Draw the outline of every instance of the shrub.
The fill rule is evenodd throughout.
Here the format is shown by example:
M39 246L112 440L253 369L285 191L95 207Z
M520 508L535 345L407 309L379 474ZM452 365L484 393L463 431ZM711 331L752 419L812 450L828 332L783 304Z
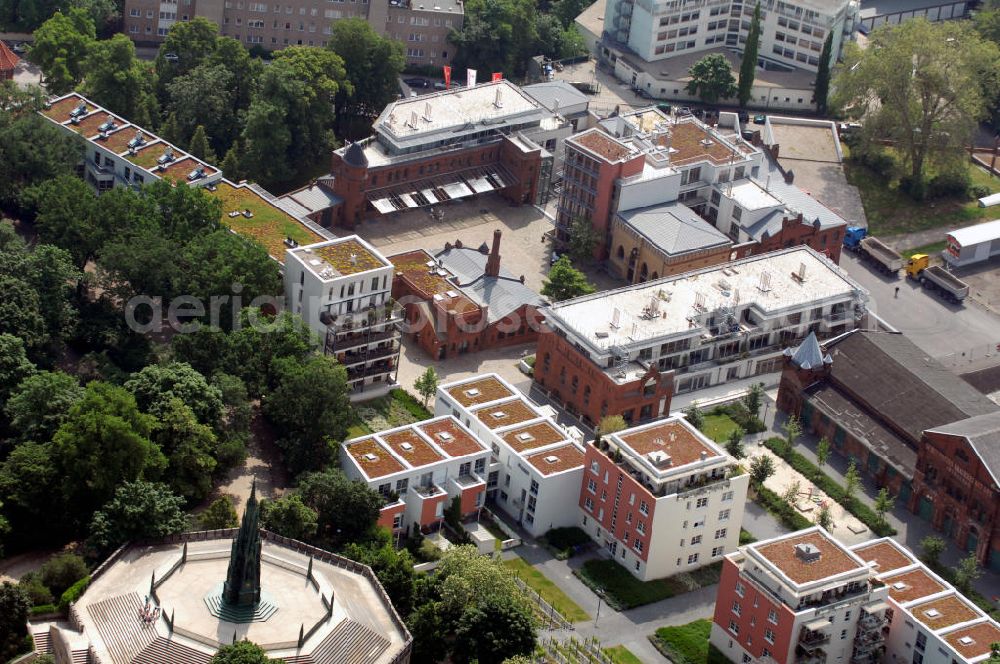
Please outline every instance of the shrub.
M31 599L32 606L47 605L52 604L54 597L52 592L41 580L39 573L35 572L30 572L21 577L18 583L27 592Z
M59 610L64 612L68 610L70 604L75 603L84 592L89 585L90 580L90 576L85 576L67 589L61 596L59 604Z
M971 199L979 199L988 196L992 193L990 188L984 185L978 184L972 184L968 190L968 194Z
M873 171L875 175L880 176L886 179L890 179L897 165L893 156L880 149L871 149L857 154L857 161L864 166Z
M425 408L418 398L400 387L390 393L393 400L400 404L402 407L419 420L430 419L434 415L426 408Z
M429 562L439 560L442 556L442 551L433 541L424 539L421 543L416 555L417 558L424 562Z
M572 556L576 548L585 545L591 541L589 536L581 529L577 527L551 528L544 536L544 540L550 547L556 551L558 559L564 560Z
M750 544L758 540L750 533L744 529L741 528L739 538L739 545L744 546L742 545Z
M31 608L31 616L37 616L44 615L58 612L59 610L55 604L50 603L44 604L36 605Z
M871 507L854 497L847 495L844 488L827 475L803 455L793 450L785 450L785 441L779 438L770 438L764 443L770 450L785 460L795 470L812 482L822 491L856 517L877 535L882 536L894 536L898 532L890 525L882 521Z
M811 527L813 524L780 496L762 485L756 485L755 489L757 496L757 501L769 512L775 516L789 529L795 531Z
M926 197L926 184L922 178L914 178L910 176L903 176L899 182L899 190L906 194L912 199L916 201L923 201Z
M39 573L41 581L55 596L60 595L66 590L88 574L89 570L82 556L70 553L66 553L55 556L44 563L40 569Z
M928 182L926 190L926 197L931 199L966 195L971 184L969 176L966 171L952 171L937 175Z

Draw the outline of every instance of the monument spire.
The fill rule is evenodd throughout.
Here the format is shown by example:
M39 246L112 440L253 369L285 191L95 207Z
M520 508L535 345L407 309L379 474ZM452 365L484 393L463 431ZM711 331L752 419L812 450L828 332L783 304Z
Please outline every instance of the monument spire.
M227 604L237 606L255 606L260 600L260 572L261 542L259 526L259 508L256 497L256 481L254 477L251 491L237 536L233 541L227 576L223 590L223 601Z

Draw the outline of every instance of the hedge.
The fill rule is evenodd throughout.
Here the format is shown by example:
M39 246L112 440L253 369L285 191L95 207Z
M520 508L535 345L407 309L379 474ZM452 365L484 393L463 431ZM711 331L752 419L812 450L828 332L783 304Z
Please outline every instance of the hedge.
M808 459L797 451L786 449L786 441L780 438L774 437L765 441L765 446L778 456L785 460L791 467L817 486L822 491L852 514L868 527L872 532L880 536L895 536L898 532L889 524L881 520L872 508L855 497L848 497L842 487Z
M406 410L420 421L432 418L432 414L422 403L418 398L402 388L395 388L390 393L392 399L398 403Z
M815 525L799 512L779 495L762 485L753 485L757 496L756 501L769 512L778 518L781 523L792 531L801 530Z
M90 581L90 576L86 576L75 583L62 594L59 604L59 610L64 612L68 610L70 604L75 603L84 592L88 586Z
M30 611L32 616L36 616L50 614L59 612L59 608L54 604L45 604L41 605L37 605L32 607Z

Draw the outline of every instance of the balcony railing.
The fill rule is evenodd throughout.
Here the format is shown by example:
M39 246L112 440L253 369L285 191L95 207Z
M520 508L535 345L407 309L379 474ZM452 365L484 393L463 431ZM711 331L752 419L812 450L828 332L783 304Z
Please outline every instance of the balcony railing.
M800 638L799 642L805 649L814 649L826 644L830 641L830 635L822 632L818 632L804 631Z
M399 352L400 348L399 344L392 343L389 347L370 349L366 352L362 352L346 353L341 361L344 366L349 368L356 365L396 356Z

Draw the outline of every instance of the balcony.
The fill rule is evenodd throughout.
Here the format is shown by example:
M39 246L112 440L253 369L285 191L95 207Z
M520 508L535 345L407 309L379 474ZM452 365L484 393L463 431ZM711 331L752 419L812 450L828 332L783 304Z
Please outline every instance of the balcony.
M485 481L477 475L470 473L451 477L451 481L461 490L466 489L480 485L484 485Z
M395 365L391 362L386 363L385 362L371 367L357 366L348 368L348 380L353 381L362 379L366 377L388 374L395 370Z
M836 604L850 599L855 598L868 592L868 588L866 584L859 584L855 587L849 586L837 591L826 591L819 599L803 599L794 610L799 611L810 608L824 607Z
M391 357L398 355L400 348L399 344L395 343L383 348L372 348L365 351L361 351L345 353L339 361L344 366L350 368L350 367Z
M814 650L828 643L831 638L829 634L821 632L806 630L804 628L800 636L799 643L805 650L810 651Z
M426 485L420 485L409 488L413 493L423 498L428 498L437 496L444 493L443 489L434 484L430 484Z

